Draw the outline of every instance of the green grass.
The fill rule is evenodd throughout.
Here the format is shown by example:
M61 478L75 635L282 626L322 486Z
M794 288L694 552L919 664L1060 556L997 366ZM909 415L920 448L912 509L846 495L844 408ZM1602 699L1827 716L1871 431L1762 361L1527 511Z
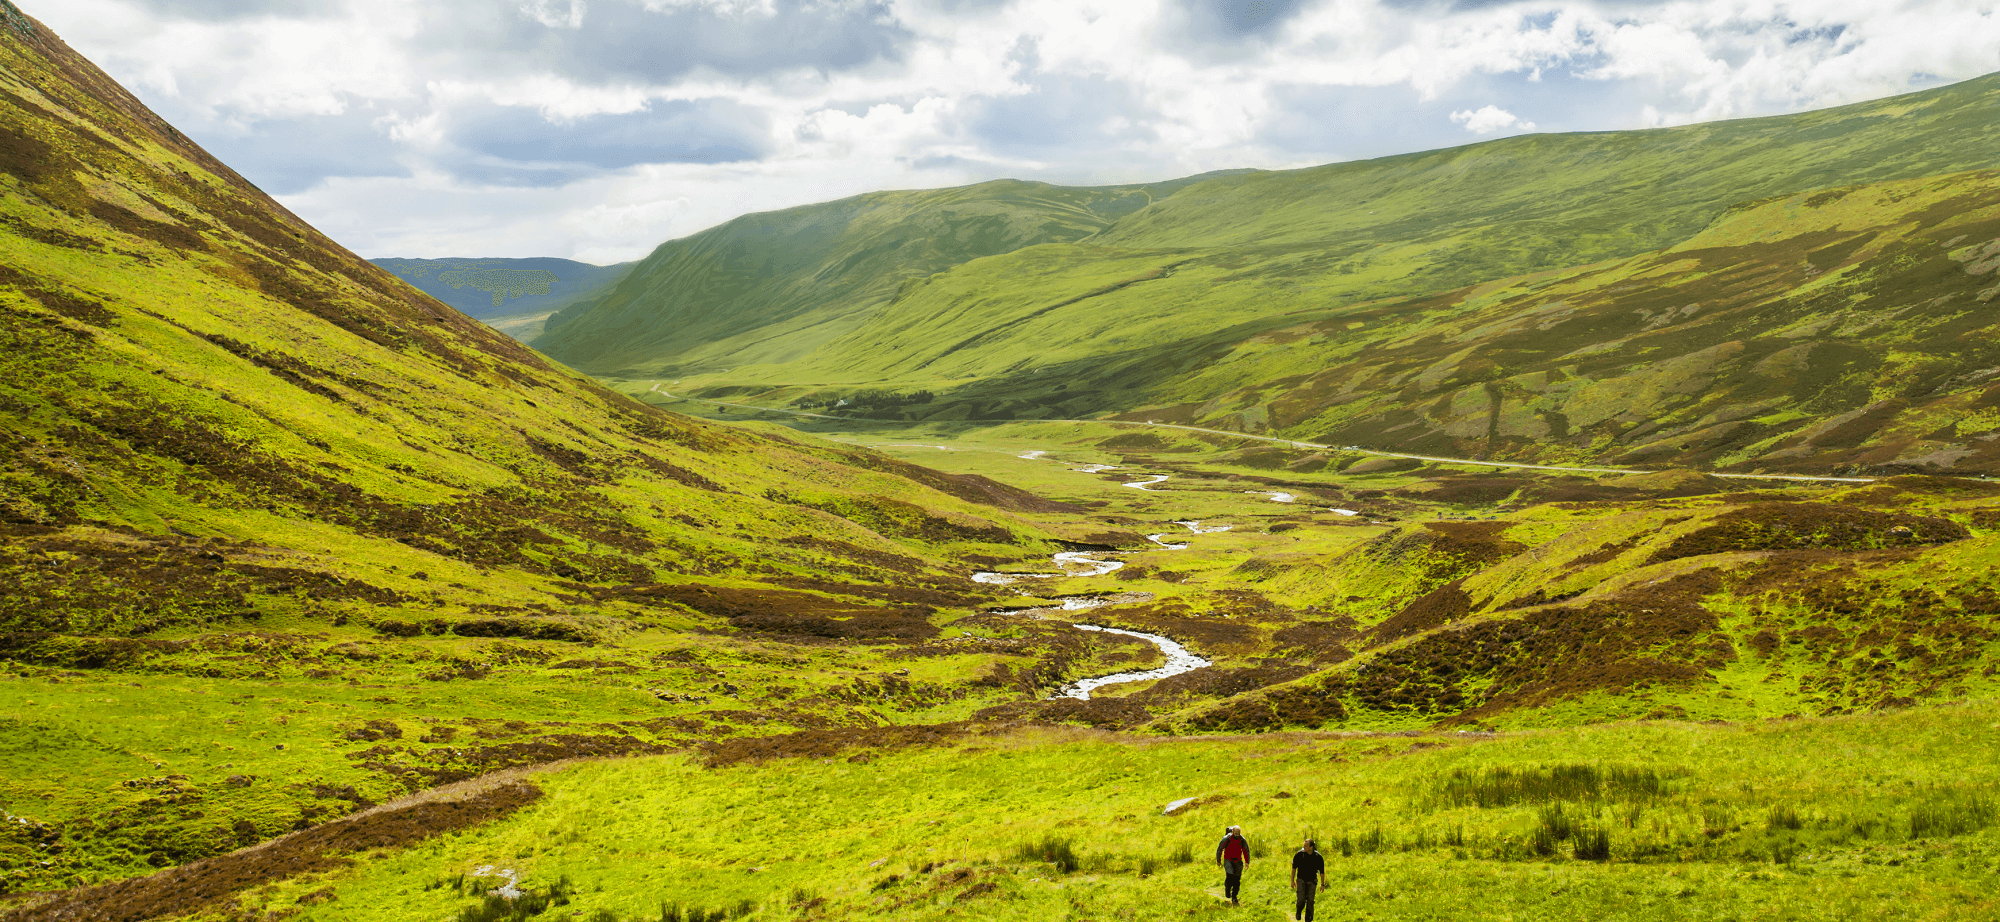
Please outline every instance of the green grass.
M1285 907L1283 858L1308 834L1328 853L1332 884L1320 911L1399 918L1556 918L1580 911L1620 919L1743 917L1802 919L1894 913L1918 919L1981 919L1995 907L1982 881L2000 855L1988 804L2000 779L1990 748L1966 745L1992 736L1997 713L1989 702L1887 715L1722 727L1643 723L1473 739L1449 734L1410 739L1295 735L1205 740L1137 740L1099 734L1021 732L943 748L875 753L870 761L786 761L706 770L675 756L574 767L542 777L549 799L489 828L366 860L351 871L275 888L253 904L282 909L298 894L330 886L336 899L308 908L303 918L412 919L447 917L470 901L436 884L484 865L512 867L527 881L573 880L576 910L652 920L662 903L710 909L750 904L750 918L1091 918L1224 917L1219 874L1206 859L1225 824L1242 824L1256 848L1245 890L1251 908ZM1484 806L1439 804L1429 797L1453 778L1496 778L1511 770L1517 777L1650 772L1664 784L1615 789L1602 799L1537 796ZM1161 805L1190 795L1203 798L1196 809L1162 817Z

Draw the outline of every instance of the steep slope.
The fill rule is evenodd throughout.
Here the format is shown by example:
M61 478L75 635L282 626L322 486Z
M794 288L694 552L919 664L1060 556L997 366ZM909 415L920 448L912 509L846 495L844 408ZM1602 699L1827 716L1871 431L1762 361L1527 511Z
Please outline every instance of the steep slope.
M827 203L741 217L707 231L661 245L614 290L552 316L535 346L577 367L605 373L634 368L673 371L792 360L866 322L874 309L908 284L969 260L1043 243L1078 240L1104 229L1115 219L1169 196L1202 176L1165 183L1077 189L1009 179L943 190L872 193Z
M427 259L384 258L369 260L416 288L466 314L482 320L533 313L552 313L621 279L635 263L600 266L567 259L545 257L539 258L461 258Z
M951 556L963 551L1017 553L1040 534L990 505L1032 500L860 454L721 428L655 411L607 393L401 283L322 237L175 132L52 36L32 27L8 32L0 66L0 301L6 307L0 388L8 448L0 472L6 538L0 554L0 630L124 634L289 617L380 619L398 610L433 618L574 610L578 601L665 581L780 581L842 568L864 586L894 581L960 587ZM989 505L975 505L897 474L905 472Z

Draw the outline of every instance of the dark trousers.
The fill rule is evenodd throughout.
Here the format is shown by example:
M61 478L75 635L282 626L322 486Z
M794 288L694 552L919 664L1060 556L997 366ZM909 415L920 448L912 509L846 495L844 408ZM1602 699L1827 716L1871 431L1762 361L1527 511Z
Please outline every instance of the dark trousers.
M1226 898L1233 901L1237 900L1240 889L1241 879L1244 863L1235 861L1224 861L1225 877L1224 887Z
M1295 918L1309 922L1314 919L1315 904L1317 891L1314 884L1301 881L1298 886L1296 893Z

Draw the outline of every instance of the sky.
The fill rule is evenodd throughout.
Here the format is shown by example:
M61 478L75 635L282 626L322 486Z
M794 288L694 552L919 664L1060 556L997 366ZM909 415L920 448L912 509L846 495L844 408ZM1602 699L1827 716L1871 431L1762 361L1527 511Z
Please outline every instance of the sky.
M192 138L331 237L366 257L563 257L603 264L641 258L659 244L743 215L885 189L946 187L1005 177L1087 185L1153 181L1227 168L1284 169L1460 145L1522 133L1634 129L1808 110L1917 90L2000 71L2000 0L1731 0L1498 2L1471 0L15 0Z

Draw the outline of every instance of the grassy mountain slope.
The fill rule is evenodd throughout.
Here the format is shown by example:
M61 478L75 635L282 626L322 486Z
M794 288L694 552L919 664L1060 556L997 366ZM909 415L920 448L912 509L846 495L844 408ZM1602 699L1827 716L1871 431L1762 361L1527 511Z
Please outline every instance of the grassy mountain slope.
M2000 135L2000 73L1930 90L1806 113L1639 131L1529 135L1440 150L1297 170L1214 178L1119 222L1094 242L1123 247L1306 248L1331 261L1360 267L1390 254L1410 276L1392 295L1454 287L1535 268L1577 264L1664 247L1687 237L1734 203L1815 189L1992 167Z
M213 863L27 908L21 922L109 904L158 906L167 914L294 911L303 919L422 920L482 909L500 868L513 871L553 918L657 919L1237 917L1285 910L1284 857L1302 836L1316 836L1335 876L1320 912L1471 919L1902 916L1967 922L1993 914L1985 881L2000 851L2000 768L1989 745L1996 718L2000 487L1954 478L1907 477L1861 486L1792 485L1744 494L1738 484L1691 473L1593 479L1463 470L1336 472L1324 454L1181 435L1042 424L1016 426L1014 446L969 438L906 449L960 471L1008 471L1063 499L1130 495L1123 516L1194 516L1233 530L1188 535L1192 548L1133 550L1118 573L1066 582L1064 592L1121 600L1071 617L1174 636L1217 660L1211 669L1110 689L1089 701L1023 699L933 726L821 727L489 778L461 834L421 839L402 830L404 806L353 819L354 863L310 862L337 822ZM500 720L402 720L372 746L404 759L473 745ZM1259 847L1240 908L1221 904L1209 851L1227 823L1242 824ZM966 618L990 642L1047 622L992 611ZM900 660L913 687L951 682L929 650ZM126 692L81 682L35 692L84 705ZM476 810L525 782L534 798L510 812ZM1156 494L1119 486L1142 471L1173 474ZM1293 505L1244 495L1247 485L1296 490ZM231 701L247 727L269 713L267 701ZM236 880L231 905L190 882ZM1122 466L1096 475L1071 469L1083 457ZM853 690L894 692L885 675ZM1021 727L1023 718L1088 726Z
M565 259L544 257L491 259L471 258L422 259L386 258L369 260L402 280L461 312L482 320L532 313L550 314L621 280L635 263L601 266Z
M1323 329L1309 339L1333 346L1240 363L1260 337L1311 320L1354 315L1347 323L1394 329L1414 338L1437 317L1419 299L1452 290L1671 251L1736 206L1820 190L1952 174L1996 165L2000 75L1916 94L1806 114L1651 131L1526 137L1354 164L1209 178L1128 215L1081 242L1043 244L970 261L903 290L865 323L796 360L768 366L771 357L747 352L716 361L736 367L689 382L750 396L780 385L762 401L851 397L856 390L930 390L941 399L904 415L914 418L997 418L1156 411L1241 388L1222 411L1193 407L1191 418L1307 436L1323 432L1258 417L1296 377L1380 344L1372 335ZM1459 437L1414 426L1383 444L1412 449ZM1876 209L1880 221L1940 220L1910 203ZM1615 447L1581 437L1569 449L1596 456ZM1869 404L1866 400L1830 411L1784 406L1826 418ZM1737 256L1753 264L1779 256L1747 247ZM1876 265L1870 272L1904 272L1911 267Z
M1736 208L1684 243L1641 257L1479 286L1428 299L1358 306L1243 340L1171 390L1185 402L1135 413L1223 428L1262 428L1338 444L1389 445L1461 456L1719 468L2000 471L1990 370L2000 365L1994 342L1996 279L1989 251L2000 236L2000 174L1980 172L1803 194Z
M1925 700L1992 696L2000 597L1993 593L2000 551L1992 532L1997 487L1915 476L1818 496L1714 493L1675 499L1633 483L1626 503L1604 502L1617 487L1579 490L1566 502L1527 507L1492 522L1433 521L1403 526L1328 560L1274 557L1244 564L1244 573L1274 596L1303 595L1339 609L1351 658L1308 676L1162 718L1187 729L1244 730L1294 725L1392 729L1414 726L1513 726L1661 717L1723 719L1860 712ZM1425 486L1466 496L1496 487L1469 477Z
M0 764L0 891L69 886L205 857L434 784L514 764L654 749L743 732L860 722L968 706L919 676L882 706L857 695L853 681L897 651L939 636L938 619L991 602L965 560L1041 558L1060 545L1031 514L1051 506L981 478L947 476L870 453L774 432L758 433L665 414L606 391L402 283L320 235L172 129L44 29L23 17L0 23L0 586ZM930 668L976 676L990 654L942 649ZM466 737L437 751L400 752L398 720L433 740Z
M384 568L400 557L413 569L477 575L486 586L439 603L464 605L510 580L518 586L497 596L553 602L563 580L628 582L672 575L776 572L748 556L779 529L819 532L877 549L928 554L923 538L914 547L765 497L799 489L921 500L943 523L964 515L968 533L990 526L963 502L904 479L842 466L839 452L744 434L646 409L601 391L339 249L161 125L142 123L120 108L138 105L111 86L89 84L86 64L40 34L9 47L5 219L9 452L7 511L27 540L185 545L252 538L310 556L389 595L420 588ZM65 613L38 601L17 613L9 627L155 627L201 619L191 614L149 613L146 603L109 604L139 573L105 573L107 597ZM86 580L67 571L39 577L69 587ZM37 555L28 552L14 564L33 573ZM220 608L241 614L259 606L231 601Z
M636 367L678 370L792 360L866 322L874 309L909 284L966 261L1040 243L1081 239L1201 178L1162 183L1078 189L1009 179L944 190L872 193L832 202L741 217L712 229L661 245L610 293L574 305L551 318L535 346L577 367L603 373Z
M701 379L768 402L829 402L828 395L921 388L942 394L936 401L892 411L915 419L1081 417L1100 413L1399 450L1559 463L1583 460L1712 467L1996 470L1987 370L2000 365L1993 351L1994 241L2000 238L2000 177L1974 172L1797 194L1738 206L1680 244L1641 256L1503 279L1432 296L1329 305L1309 292L1267 296L1274 278L1235 254L1043 248L965 265L885 308L871 325L803 362ZM1218 321L1189 332L1191 315Z

